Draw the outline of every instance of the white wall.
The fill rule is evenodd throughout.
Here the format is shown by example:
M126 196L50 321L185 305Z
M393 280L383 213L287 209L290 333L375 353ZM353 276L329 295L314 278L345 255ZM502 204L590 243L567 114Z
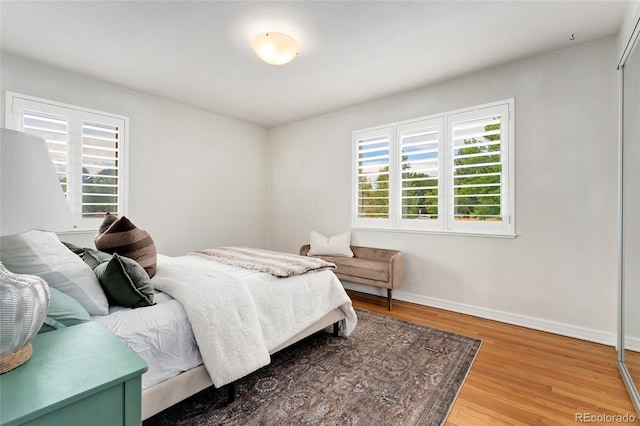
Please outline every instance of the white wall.
M128 116L130 120L129 147L129 217L136 225L150 232L161 254L179 255L193 249L235 244L267 247L267 129L217 115L94 79L2 53L0 88L2 95L0 122L4 125L4 99L6 90ZM92 244L92 235L64 235L63 239L83 244Z
M353 232L353 244L400 249L406 253L406 281L395 294L400 298L613 344L616 330L618 81L616 40L612 38L547 54L395 96L269 130L270 248L296 253L299 246L307 242L309 230L315 230L328 235L350 229L351 199L351 132L358 129L509 98L515 98L517 239L509 239L357 230Z
M630 0L621 26L619 31L618 42L618 59L622 58L626 51L631 49L629 42L640 18L640 0Z

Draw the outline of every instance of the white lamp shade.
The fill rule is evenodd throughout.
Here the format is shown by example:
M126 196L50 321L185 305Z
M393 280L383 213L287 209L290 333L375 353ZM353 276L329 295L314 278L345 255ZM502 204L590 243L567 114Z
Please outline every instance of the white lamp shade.
M252 41L252 47L257 56L267 63L274 65L281 65L290 62L298 53L299 46L297 41L290 36L286 34L275 32L269 32L256 35Z
M36 229L47 231L66 231L73 228L73 218L47 148L46 142L41 138L21 132L2 128L0 132L0 236L13 235Z

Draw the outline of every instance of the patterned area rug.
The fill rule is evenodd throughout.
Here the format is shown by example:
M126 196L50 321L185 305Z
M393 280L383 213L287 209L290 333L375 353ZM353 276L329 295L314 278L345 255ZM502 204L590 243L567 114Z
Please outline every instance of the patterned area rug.
M395 319L367 311L357 310L358 324L350 338L333 337L328 329L274 355L271 364L238 381L236 385L237 396L234 402L225 406L226 390L209 388L145 421L143 426L171 425L431 425L443 424L481 345L479 340Z

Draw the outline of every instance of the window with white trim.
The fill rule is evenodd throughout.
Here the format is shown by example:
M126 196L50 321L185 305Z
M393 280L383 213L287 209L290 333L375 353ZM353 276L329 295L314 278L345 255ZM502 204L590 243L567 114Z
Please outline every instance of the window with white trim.
M97 229L107 211L117 215L126 215L126 138L129 118L121 116L14 93L6 92L6 127L35 135L45 139L62 187L72 210L76 228L90 230Z
M360 132L355 145L357 158L356 178L357 182L357 193L355 199L357 205L358 217L379 222L387 223L390 217L390 184L389 172L391 160L390 146L392 138L392 128L384 128L367 132Z
M514 101L513 99L353 132L354 171L353 224L354 228L364 228L480 234L515 235L514 203L514 156L513 117Z

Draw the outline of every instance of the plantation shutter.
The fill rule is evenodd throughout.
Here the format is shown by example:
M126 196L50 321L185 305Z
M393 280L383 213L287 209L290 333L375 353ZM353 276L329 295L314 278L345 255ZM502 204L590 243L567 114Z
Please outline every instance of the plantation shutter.
M69 176L69 141L70 137L69 130L69 117L65 115L56 114L39 111L28 110L24 110L22 116L22 130L27 133L43 138L47 143L47 145L51 159L54 164L57 174L66 197L68 188Z
M354 143L355 155L357 159L355 176L356 192L356 219L371 221L389 220L390 216L390 189L390 175L392 127L383 129L361 132L354 134Z
M353 228L367 228L508 237L515 237L514 127L514 99L496 102L418 118L353 132L352 224Z
M399 205L400 213L400 222L414 221L410 226L414 227L422 225L427 227L439 221L441 214L439 203L441 191L442 171L441 158L443 123L442 118L438 118L397 125L397 138L399 146L399 183L400 201Z
M449 117L451 141L451 174L452 184L450 198L451 213L449 215L449 228L482 228L486 227L503 228L502 222L508 221L506 209L507 203L507 160L506 125L508 118L508 110L506 105L500 105L458 114L454 114Z
M82 214L83 218L102 218L107 211L119 215L119 150L120 128L116 125L103 123L96 121L82 120L82 127Z
M107 211L117 215L123 215L125 202L124 191L126 180L124 176L126 168L123 159L126 118L88 110L81 108L8 92L7 96L11 102L11 108L7 120L8 127L41 137L47 142L49 153L74 216L76 227L82 229L97 229Z

